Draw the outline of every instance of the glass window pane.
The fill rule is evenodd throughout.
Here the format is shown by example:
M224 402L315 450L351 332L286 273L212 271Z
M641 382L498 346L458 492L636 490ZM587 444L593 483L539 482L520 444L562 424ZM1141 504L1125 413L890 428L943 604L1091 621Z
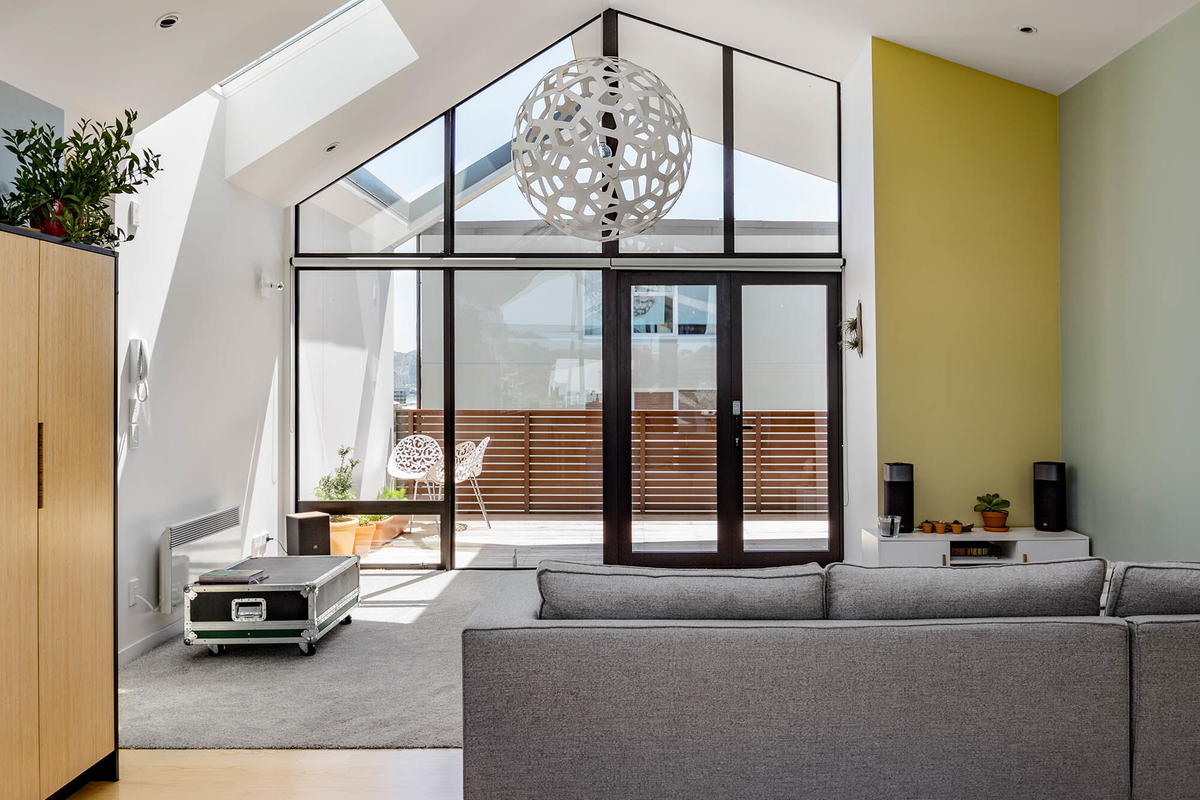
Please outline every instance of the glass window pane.
M435 495L424 475L441 454L441 272L407 270L301 271L298 368L300 421L298 499L303 500L356 500L367 504L377 499L430 499ZM406 449L403 459L393 457L397 442L416 433L434 440ZM438 331L436 341L428 342L423 332Z
M832 253L838 252L838 100L836 83L737 52L733 62L735 147L734 160L735 250L739 252Z
M601 563L603 558L602 338L599 326L600 272L575 270L459 270L455 278L455 349L456 437L460 451L457 493L456 565L462 567L533 567L546 557Z
M444 206L444 119L439 117L332 185L300 204L300 251L306 253L441 253L443 249L442 225Z
M825 551L829 545L827 402L827 348L826 287L809 285L756 285L742 287L743 491L744 546L746 551Z
M595 254L600 252L600 243L562 234L541 219L520 192L513 171L510 148L518 109L540 78L552 69L575 59L601 53L600 24L596 22L558 43L459 106L455 109L455 250L459 253L480 253L537 252Z
M632 404L631 431L632 456L633 550L637 552L717 552L716 499L717 473L715 400L717 372L716 285L632 286L631 373ZM678 310L679 333L672 330L672 312Z
M621 16L619 20L619 48L621 57L653 71L675 93L687 114L693 135L693 152L689 178L681 195L667 215L647 232L621 241L621 252L668 252L691 253L721 252L723 247L722 58L721 47L647 23Z

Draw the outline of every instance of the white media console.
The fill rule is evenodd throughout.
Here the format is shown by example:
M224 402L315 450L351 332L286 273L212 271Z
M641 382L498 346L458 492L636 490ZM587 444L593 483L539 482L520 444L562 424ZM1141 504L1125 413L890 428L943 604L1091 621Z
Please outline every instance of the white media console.
M882 537L877 529L862 529L862 565L867 566L966 566L970 565L1026 563L1089 556L1091 543L1087 536L1073 531L1051 532L1039 531L1033 528L1013 528L1006 532L988 532L978 527L970 532L956 535L918 532L902 534L894 538ZM952 545L981 545L985 543L994 543L995 556L953 555Z

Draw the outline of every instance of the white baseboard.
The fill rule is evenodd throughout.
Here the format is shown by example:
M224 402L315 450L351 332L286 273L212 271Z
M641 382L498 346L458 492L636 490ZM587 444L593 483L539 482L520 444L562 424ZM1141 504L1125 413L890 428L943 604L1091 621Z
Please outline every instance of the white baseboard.
M118 651L118 668L123 667L131 661L162 643L178 636L182 636L183 630L183 619L178 619L157 632L150 634Z

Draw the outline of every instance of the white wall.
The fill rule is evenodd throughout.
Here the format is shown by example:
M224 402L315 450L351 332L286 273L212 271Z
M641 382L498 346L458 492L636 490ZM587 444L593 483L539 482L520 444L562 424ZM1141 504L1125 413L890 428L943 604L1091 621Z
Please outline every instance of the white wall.
M300 289L300 484L298 488L300 499L312 499L317 480L338 466L338 448L344 445L355 449L350 456L362 462L355 472L355 491L358 499L374 499L385 483L387 460L392 447L393 407L393 360L396 317L407 310L394 308L394 276L386 271L365 271L304 272Z
M871 43L868 39L862 53L843 83L843 238L846 261L843 300L845 317L853 317L858 301L862 303L865 347L862 358L850 351L844 357L845 435L845 561L856 562L861 558L861 528L875 526L879 511L878 482L877 387L875 333L875 270L873 136L873 101ZM891 387L896 391L907 391L909 387Z
M286 469L281 469L279 404L283 350L284 294L259 295L258 276L264 272L280 280L285 273L286 211L225 181L223 100L208 91L140 132L134 145L153 149L162 156L163 172L138 195L142 221L135 240L120 247L118 341L120 347L119 532L118 596L119 644L123 661L139 654L167 634L180 632L181 611L169 616L125 604L127 580L138 577L142 596L153 599L157 590L156 563L158 537L166 526L228 505L243 505L243 541L263 531L275 536L280 524L280 484L286 482ZM143 409L139 448L131 449L126 435L130 398L125 348L130 337L144 338L149 351L149 398ZM118 222L125 224L128 200L117 207Z

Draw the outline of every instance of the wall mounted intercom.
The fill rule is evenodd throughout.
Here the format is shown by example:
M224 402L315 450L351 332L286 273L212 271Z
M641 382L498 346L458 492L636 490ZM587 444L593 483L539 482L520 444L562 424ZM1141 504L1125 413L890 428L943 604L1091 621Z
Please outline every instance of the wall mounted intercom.
M129 372L129 381L134 388L130 411L129 447L133 449L139 447L139 422L141 410L141 404L148 399L148 363L146 346L142 339L130 339L128 356Z

